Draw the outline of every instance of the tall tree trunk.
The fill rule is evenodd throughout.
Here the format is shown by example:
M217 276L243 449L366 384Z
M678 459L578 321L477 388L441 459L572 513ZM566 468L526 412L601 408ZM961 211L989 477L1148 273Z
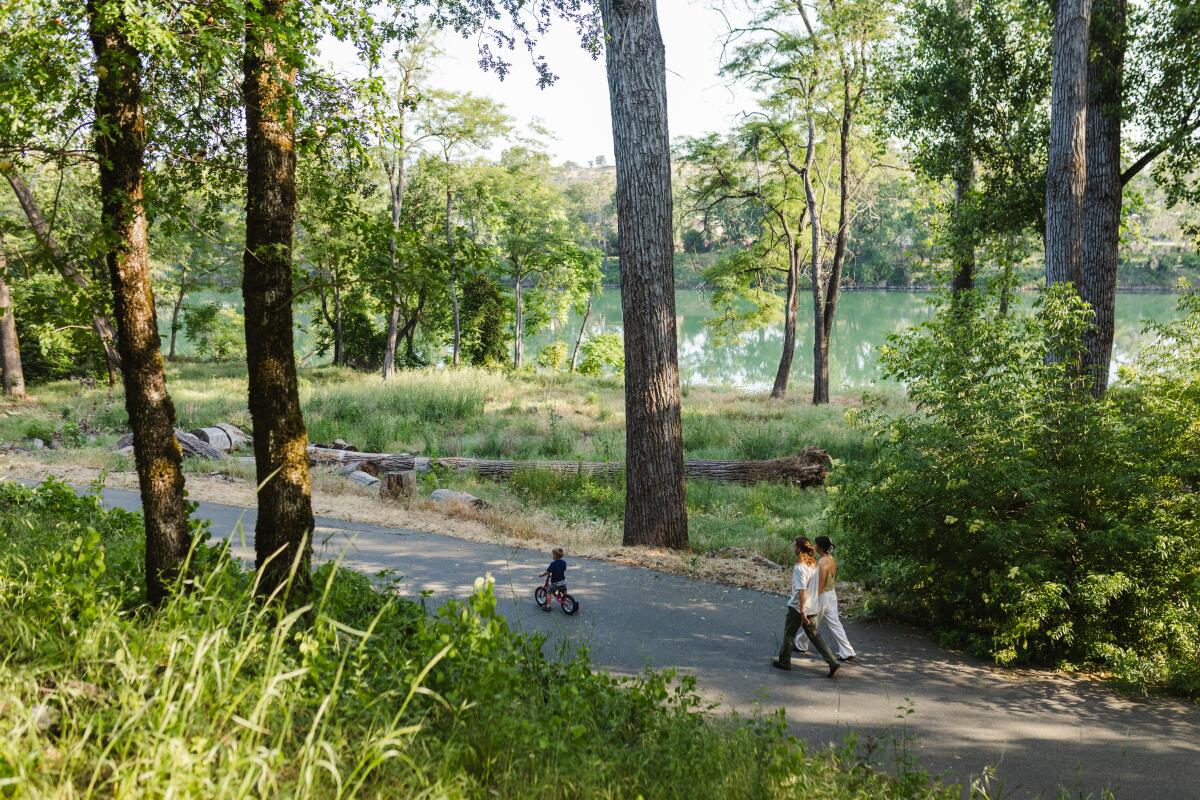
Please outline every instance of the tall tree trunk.
M578 356L586 326L592 310L593 304L593 299L589 296L588 301L574 346L571 357L570 370L573 374L576 371L578 362Z
M806 99L806 147L804 165L802 173L810 231L810 260L811 290L814 314L814 342L813 359L814 381L813 404L821 403L821 387L825 387L824 399L828 400L828 366L827 361L828 345L824 338L825 303L828 291L828 273L824 267L822 255L822 237L821 210L818 204L812 178L812 170L815 154L815 110L811 93Z
M337 365L345 365L344 346L342 305L339 286L335 277L332 289L334 302L334 319L335 353L334 360Z
M1068 281L1079 287L1082 274L1083 250L1083 204L1086 170L1085 151L1088 61L1088 34L1092 0L1058 0L1053 27L1052 89L1046 199L1045 267L1047 286Z
M28 186L13 167L4 172L36 237L65 282L86 290L90 287L90 280L78 270L57 243ZM106 316L96 307L93 311L92 326L99 339L108 363L111 384L114 369L120 370L121 362L111 325Z
M294 102L296 70L286 50L296 23L294 0L263 0L260 8L249 12L246 27L243 86L247 129L247 197L243 287L250 407L259 491L255 542L257 566L261 572L258 592L265 596L286 585L295 564L294 582L284 593L300 602L310 591L311 534L313 529L306 431L300 405L293 343L292 288L292 250L296 201L295 187Z
M168 360L173 362L176 358L176 352L177 336L180 325L180 319L182 306L186 296L187 287L186 285L187 267L184 263L181 274L179 289L173 304L169 327L170 333Z
M175 410L167 390L151 281L146 220L143 204L143 169L146 135L141 103L141 56L124 31L128 23L122 6L103 0L91 0L88 4L89 34L96 59L97 86L95 104L96 120L94 144L98 159L102 241L112 287L125 392L125 404L131 428L146 532L145 562L148 600L160 603L184 566L191 541L183 492L182 454L174 435Z
M966 230L968 226L964 224L970 193L974 190L975 176L974 162L969 162L955 179L955 226L953 250L953 262L952 293L956 295L974 288L975 284L976 260L973 231Z
M1126 0L1095 0L1090 32L1090 62L1088 68L1088 99L1086 129L1086 176L1083 212L1081 297L1094 309L1094 322L1085 333L1084 372L1092 378L1092 389L1097 397L1107 390L1114 331L1116 281L1119 255L1119 234L1122 200L1121 149L1121 117L1123 102L1123 67L1126 44Z
M401 152L397 156L393 167L388 170L391 230L389 240L389 255L393 281L399 281L399 259L397 238L399 234L402 207L405 189L405 161L403 152L404 122L403 102L400 111L399 133L401 144ZM399 290L397 286L393 291L388 323L387 336L383 365L383 380L391 378L395 371L395 357L399 331L400 303Z
M457 270L455 261L452 220L452 189L449 182L449 175L447 175L446 202L446 218L445 229L451 280L452 321L453 325L453 341L452 364L455 367L459 366L461 345L461 327ZM447 169L449 172L450 165L447 159Z
M515 274L514 295L515 308L514 321L514 332L513 359L514 369L520 369L522 365L523 349L523 327L521 274L518 269Z
M654 0L599 0L606 40L606 58L616 163L616 188L626 371L625 384L627 449L624 544L684 548L688 542L675 310L670 152L666 97L665 56Z
M8 272L3 233L0 230L0 370L3 374L2 379L3 395L22 399L25 395L25 386L14 313L10 291L6 281Z
M387 380L395 375L395 359L399 338L400 300L398 294L393 294L391 301L386 340L383 367L383 379Z
M797 329L798 301L798 286L800 270L800 252L798 243L789 233L788 246L789 266L787 280L785 303L784 335L782 351L773 387L770 396L780 400L786 396L794 353Z

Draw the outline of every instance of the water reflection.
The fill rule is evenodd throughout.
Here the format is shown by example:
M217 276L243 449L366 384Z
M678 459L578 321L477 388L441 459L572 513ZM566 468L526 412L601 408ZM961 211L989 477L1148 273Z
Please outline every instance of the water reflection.
M678 292L676 302L681 380L689 385L725 385L754 390L768 390L774 381L782 340L782 323L751 331L735 343L714 344L704 322L715 315L702 292L689 290ZM842 294L831 342L830 379L832 392L861 389L883 381L876 356L887 336L930 318L930 296L921 294L888 292L854 292ZM1113 368L1130 361L1148 337L1142 333L1146 321L1175 319L1176 297L1162 294L1122 294L1117 297ZM809 389L812 379L812 307L802 296L797 347L792 370L792 386L797 393ZM618 289L607 289L596 301L586 329L589 336L608 331L621 332L621 309ZM566 325L527 340L531 355L556 339L572 345L582 319L575 315ZM1035 294L1023 295L1023 303L1032 303Z

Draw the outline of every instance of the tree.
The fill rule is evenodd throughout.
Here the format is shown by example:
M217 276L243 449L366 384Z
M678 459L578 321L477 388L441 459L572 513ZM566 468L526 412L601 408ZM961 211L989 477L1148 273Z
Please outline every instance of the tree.
M166 385L151 282L146 218L143 203L143 166L147 141L141 103L143 54L133 42L134 28L148 21L131 17L125 5L107 0L88 0L88 32L95 55L96 89L94 139L99 176L102 244L112 286L126 407L132 433L146 533L145 551L147 594L151 603L160 603L185 564L190 544L190 533L183 493L182 452L174 437L174 409Z
M249 387L249 408L253 424L259 511L255 531L256 563L260 572L258 592L267 597L279 592L300 602L311 590L309 571L313 525L306 430L300 406L293 340L292 287L292 247L296 209L295 94L299 4L290 0L264 0L260 6L246 8L244 67L247 172L246 225L243 284Z
M445 195L445 229L446 251L450 260L449 265L453 327L452 365L458 366L461 346L461 324L459 302L459 271L454 258L454 212L453 201L456 175L453 159L470 151L487 147L494 138L509 130L510 120L499 105L491 99L468 94L440 93L434 96L422 122L425 137L435 142L444 167Z
M745 120L726 141L713 135L683 142L682 160L694 168L693 179L688 182L693 208L703 216L705 231L712 229L714 212L732 205L755 205L760 221L758 236L749 250L738 250L721 260L705 274L714 286L713 301L725 310L714 320L719 329L735 334L767 322L777 305L778 274L784 275L784 333L779 363L770 397L783 398L787 393L796 339L800 276L805 260L804 229L809 208L805 196L804 171L791 156L805 148L791 102L786 97L774 96L764 103L765 110Z
M372 113L374 131L377 138L376 150L387 179L391 232L388 242L390 270L394 280L398 280L402 267L399 241L408 167L411 152L420 139L410 134L409 118L423 98L421 75L438 52L432 41L432 29L424 28L394 57L395 75L386 82L372 82L369 103ZM391 378L395 370L396 347L401 336L402 299L398 289L392 293L388 318L387 341L383 359L382 374L384 380Z
M623 540L625 544L685 548L688 541L674 291L674 247L669 134L667 119L665 56L654 0L599 0L606 40L605 47L617 174L616 188L625 356L626 458L626 499Z
M1092 0L1059 0L1055 12L1053 36L1052 86L1047 176L1045 254L1047 286L1068 281L1077 287L1081 284L1083 255L1083 205L1086 171L1085 149L1087 101L1088 32Z
M2 373L3 395L20 399L25 396L25 384L11 295L7 281L8 270L3 231L0 231L0 373Z
M536 333L545 318L564 318L581 284L595 283L596 276L595 259L576 244L562 208L564 199L559 191L551 185L549 159L545 154L514 147L505 153L501 163L503 177L497 202L496 239L513 286L513 368L520 369L523 363L523 343L526 333ZM532 305L534 315L531 326L526 324L526 304ZM526 283L531 291L527 300L525 293Z

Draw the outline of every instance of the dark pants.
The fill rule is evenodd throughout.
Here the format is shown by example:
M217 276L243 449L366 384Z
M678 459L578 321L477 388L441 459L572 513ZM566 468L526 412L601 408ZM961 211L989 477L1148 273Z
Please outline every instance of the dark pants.
M778 655L779 662L786 665L790 665L793 642L798 632L802 627L810 641L831 667L839 663L826 643L817 631L815 616L806 617L790 605L788 607L785 628L784 639Z

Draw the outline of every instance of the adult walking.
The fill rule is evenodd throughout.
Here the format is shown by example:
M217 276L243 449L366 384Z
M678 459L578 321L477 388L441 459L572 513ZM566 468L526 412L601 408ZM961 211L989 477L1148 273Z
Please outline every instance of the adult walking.
M829 668L828 677L833 678L841 665L816 629L817 604L820 588L820 575L816 560L814 547L807 537L797 537L794 541L794 550L796 558L792 579L792 590L789 599L783 640L778 655L771 662L773 667L783 670L791 670L791 655L794 639L801 628L825 659Z
M857 654L849 642L840 618L836 593L837 561L833 555L834 545L828 536L818 536L815 540L820 589L817 606L817 630L831 646L839 661L853 660ZM802 631L795 637L795 652L807 653L809 643L807 635Z

